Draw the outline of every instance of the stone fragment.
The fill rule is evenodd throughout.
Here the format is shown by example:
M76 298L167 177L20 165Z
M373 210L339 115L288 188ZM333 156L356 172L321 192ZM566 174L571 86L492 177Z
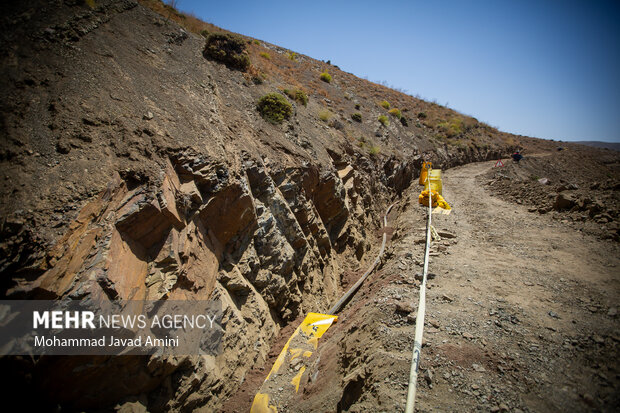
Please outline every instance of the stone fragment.
M428 368L424 374L424 378L428 385L432 385L433 381L433 374L431 370L429 369Z
M553 209L559 211L569 209L576 205L576 201L573 195L564 193L559 193L556 198L553 205Z

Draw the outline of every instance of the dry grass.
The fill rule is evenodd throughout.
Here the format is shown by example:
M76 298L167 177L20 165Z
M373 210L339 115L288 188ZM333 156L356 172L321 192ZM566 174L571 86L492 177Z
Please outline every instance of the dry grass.
M211 33L215 32L218 33L231 33L212 24L204 22L192 13L182 13L165 4L159 0L137 0L140 4L152 10L168 20L174 21L189 31L200 35L203 30L207 30Z

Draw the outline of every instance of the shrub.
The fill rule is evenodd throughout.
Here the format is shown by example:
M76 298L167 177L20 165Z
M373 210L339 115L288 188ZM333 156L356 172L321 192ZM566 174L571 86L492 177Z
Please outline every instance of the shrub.
M380 103L380 104L383 108L388 109L390 109L390 103L385 100Z
M260 98L257 104L257 109L263 118L273 124L281 123L284 119L288 119L292 113L292 106L280 93L270 93Z
M292 99L296 101L297 101L305 106L307 106L308 101L308 97L306 93L303 91L299 89L290 90L288 89L284 89L283 92Z
M260 52L259 55L264 58L268 60L272 59L271 58L270 54L266 52Z
M355 105L355 109L359 110L361 107L362 106L358 103L356 104Z
M395 108L393 108L388 111L389 114L399 119L402 117L401 111L399 109Z
M208 35L203 53L203 57L210 59L226 64L229 67L234 69L245 70L250 66L250 61L249 57L245 52L246 48L246 44L241 37L230 34L213 33Z
M209 35L209 31L205 29L202 29L200 33L203 37L207 38Z
M254 39L253 42L255 45L260 45L260 41L256 39Z
M330 83L332 79L332 76L326 71L320 74L320 79L325 82L328 83Z
M352 119L357 122L362 122L362 115L359 113L353 113L351 116Z
M255 84L257 85L262 84L267 77L266 74L257 69L255 66L251 65L248 69L244 75L244 76L246 80L250 80Z
M288 54L288 58L293 61L297 61L297 54L294 52L289 52Z
M442 131L449 137L453 137L459 135L463 132L462 119L458 117L454 117L450 122L446 121L440 123L436 126Z
M329 110L323 109L325 110L321 110L318 115L320 119L321 120L325 122L326 122L331 118L332 114Z
M408 122L407 120L404 116L400 118L401 125L405 127L408 127Z
M251 78L252 82L256 85L259 85L263 83L266 76L262 73L258 73L260 74L252 75Z
M426 112L419 112L417 116L418 116L419 119L426 119L427 117L427 116Z
M386 115L381 115L378 117L378 121L384 126L388 126L389 125L389 121Z
M376 145L371 145L370 147L369 145L368 151L369 155L374 156L380 153L380 147Z

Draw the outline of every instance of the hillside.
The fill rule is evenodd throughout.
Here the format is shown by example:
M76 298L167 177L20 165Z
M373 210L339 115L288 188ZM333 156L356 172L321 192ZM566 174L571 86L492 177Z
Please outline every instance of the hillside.
M4 299L77 299L96 303L109 300L221 300L223 307L223 341L220 355L91 357L45 356L0 358L11 384L4 389L6 400L23 408L74 410L213 411L247 403L252 381L260 383L285 333L308 311L325 312L377 254L382 214L390 203L400 202L391 219L413 215L412 222L424 216L415 208L416 180L424 159L443 169L473 162L495 160L521 146L531 153L555 153L556 143L507 134L460 113L359 78L332 65L256 39L240 37L176 11L154 0L124 1L9 2L0 5L2 75L0 79L0 164L3 180L0 196L0 285ZM364 353L337 330L328 346L349 361L342 365L330 358L333 385L326 394L306 395L305 410L375 409L370 383L359 382L359 399L340 399ZM617 221L618 157L590 148L587 156L610 181L597 190L614 191L607 206L587 219ZM612 251L617 247L617 225L603 233L590 234ZM397 237L393 239L383 273L396 266ZM400 223L400 235L414 227ZM579 145L566 145L573 152L583 151ZM584 211L557 211L559 215Z
M576 143L588 146L590 146L598 148L604 148L617 151L620 151L620 143L614 142L591 141L590 141L577 141L579 142L574 142Z

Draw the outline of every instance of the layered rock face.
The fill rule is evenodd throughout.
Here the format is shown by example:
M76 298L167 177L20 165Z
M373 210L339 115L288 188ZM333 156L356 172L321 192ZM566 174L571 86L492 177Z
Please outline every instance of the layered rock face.
M373 239L367 234L392 190L379 181L374 183L354 166L339 159L338 168L322 170L312 165L273 171L262 159L253 159L245 153L238 171L189 150L167 159L158 185L133 185L117 176L96 198L85 205L67 231L39 264L43 274L31 282L22 281L7 291L8 296L41 299L120 300L180 300L221 299L224 307L224 341L222 355L165 359L132 357L112 358L101 364L82 366L83 360L56 358L33 366L36 377L47 377L40 385L62 403L87 408L120 400L125 396L152 391L177 370L177 381L164 387L169 393L165 402L187 407L188 401L177 392L200 389L191 405L203 405L213 399L213 408L224 394L234 391L236 382L229 377L241 378L248 368L263 362L269 349L269 342L282 326L309 311L325 311L338 296L342 256L363 258ZM78 373L65 377L67 366L81 366ZM118 374L129 378L118 382Z

